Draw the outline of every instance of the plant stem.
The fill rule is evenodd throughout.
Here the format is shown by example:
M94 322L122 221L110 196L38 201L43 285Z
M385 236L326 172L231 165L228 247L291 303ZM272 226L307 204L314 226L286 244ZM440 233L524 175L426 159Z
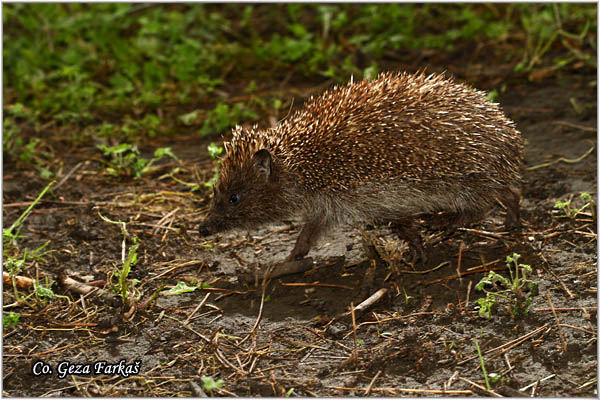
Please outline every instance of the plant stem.
M481 351L477 340L475 340L475 344L480 362L486 385L487 390L491 390L491 388L488 380L487 371L486 371Z

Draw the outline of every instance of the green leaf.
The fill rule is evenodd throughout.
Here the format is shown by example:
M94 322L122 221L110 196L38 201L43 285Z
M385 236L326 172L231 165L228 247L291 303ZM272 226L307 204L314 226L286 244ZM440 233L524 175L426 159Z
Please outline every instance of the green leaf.
M162 291L161 294L164 295L170 296L175 295L179 295L185 293L192 292L198 289L198 287L196 286L191 286L184 282L180 281L177 285L170 289L165 291Z
M493 90L487 93L486 97L489 102L494 102L498 95L499 94L497 90L495 89L493 89Z
M178 159L172 151L173 150L169 147L164 147L166 148L158 148L154 153L154 158L159 159L166 155L176 160Z
M220 389L223 385L224 381L220 379L216 382L212 377L208 376L203 376L201 378L204 390L209 391L209 392L216 389Z
M36 288L36 293L38 297L43 298L53 299L55 296L54 292L49 288L45 287L41 285L37 285Z
M3 315L3 326L6 327L10 327L17 326L19 322L20 318L21 315L17 313L11 312L7 315Z
M211 158L214 160L215 159L223 152L223 147L216 144L217 143L212 142L208 145L207 149Z
M196 120L200 114L200 110L196 110L189 113L179 116L179 120L182 121L183 124L187 126L192 125Z
M591 201L591 195L588 193L584 192L580 194L581 201L582 200L587 203Z

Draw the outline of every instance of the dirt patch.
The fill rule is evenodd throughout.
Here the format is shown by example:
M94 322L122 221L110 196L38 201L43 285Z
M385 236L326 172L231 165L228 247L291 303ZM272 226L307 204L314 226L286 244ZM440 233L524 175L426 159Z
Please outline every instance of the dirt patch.
M38 204L24 225L25 247L33 250L48 241L52 252L38 264L38 275L62 282L66 276L82 282L107 281L122 264L123 238L120 226L103 221L98 213L112 220L127 222L127 250L138 237L138 259L129 277L136 279L137 309L123 309L121 299L113 293L81 295L57 283L55 292L68 298L7 308L22 315L18 326L3 328L4 393L9 396L173 396L201 396L199 375L224 380L219 395L254 396L282 396L291 393L302 396L389 396L488 395L475 346L481 349L487 374L496 377L491 390L507 396L596 396L597 352L597 268L595 207L568 219L554 204L571 198L572 207L581 206L580 194L587 191L597 203L597 151L577 160L597 144L596 87L589 84L595 76L569 76L542 84L516 83L498 100L526 138L525 155L527 168L561 159L568 160L525 171L522 207L523 235L502 233L501 210L483 222L440 241L440 232L422 232L433 245L430 267L449 262L432 272L413 270L398 257L402 245L385 228L362 232L346 226L327 237L311 254L316 264L307 273L278 278L264 285L242 283L237 276L282 260L291 249L300 227L295 221L253 232L233 232L199 240L194 229L204 216L209 193L193 194L185 185L163 175L177 165L186 169L177 177L191 182L194 166L209 178L212 166L205 149L209 141L185 136L169 143L181 161L164 162L160 171L142 179L116 179L102 174L97 151L88 147L59 153L66 172L75 169L69 179ZM476 284L492 270L507 276L506 255L521 254L520 262L531 265L538 291L526 316L514 317L502 301L488 320L478 315ZM11 224L46 185L35 173L17 168L15 163L5 159L3 188L4 226ZM364 243L370 237L380 247L394 250L398 260L393 269L368 258ZM344 312L382 288L388 291L354 322ZM207 287L171 296L159 295L153 303L143 304L159 290L172 288L178 282L205 283ZM4 284L4 306L15 302L11 286ZM164 139L146 144L148 151L167 144ZM34 376L34 365L40 372L46 364L53 374ZM65 365L67 361L73 368L62 378L58 376ZM86 365L103 373L85 372Z

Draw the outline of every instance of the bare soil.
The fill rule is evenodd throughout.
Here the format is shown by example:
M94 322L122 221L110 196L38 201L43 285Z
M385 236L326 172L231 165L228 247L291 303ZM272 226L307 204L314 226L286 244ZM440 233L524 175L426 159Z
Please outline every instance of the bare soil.
M36 206L24 225L22 246L33 250L49 240L50 255L22 275L55 281L54 292L69 297L4 309L21 313L20 325L3 329L3 392L4 396L202 396L202 375L224 380L222 386L207 394L231 396L430 396L597 396L597 239L595 206L569 219L554 204L572 197L573 206L582 205L579 194L587 191L597 203L597 151L577 160L597 143L596 76L571 74L538 83L512 80L497 100L524 135L527 168L563 158L569 160L525 171L522 207L523 233L503 233L501 209L479 224L444 237L423 227L423 236L431 244L429 266L413 268L403 260L403 246L386 228L343 227L330 235L311 252L315 267L305 272L254 284L239 278L283 259L292 248L300 226L295 220L251 232L232 232L201 240L195 232L196 225L203 220L210 192L193 193L184 185L164 176L176 166L184 168L176 177L192 183L194 167L208 180L214 167L205 149L208 143L219 139L190 136L153 140L142 145L148 156L156 147L171 146L181 161L163 161L160 171L138 180L105 175L98 150L91 146L68 148L56 140L56 162L63 164L63 176L74 169L69 178ZM476 300L484 295L474 287L491 269L507 277L505 257L514 253L521 254L519 262L531 265L539 291L526 315L513 316L508 302L500 299L489 319L479 316ZM134 291L137 300L131 309L106 285L103 293L78 294L65 278L103 286L122 264L123 251L133 244L131 237L124 243L120 226L103 222L98 213L115 221L125 221L128 234L139 238L138 260L129 277L139 280ZM34 170L19 168L13 160L4 159L3 218L5 228L15 220L47 184ZM180 282L205 283L206 288L171 296L161 294L152 302L146 303L161 287L164 292ZM104 374L85 373L84 367L102 361L131 364L130 375L124 370L104 370ZM373 305L353 317L343 314L381 289L387 290ZM479 343L492 391L487 390L475 343ZM3 305L15 302L11 285L4 284ZM54 373L37 376L32 372L40 360ZM82 365L61 378L57 375L66 362ZM494 80L479 76L474 86L492 85Z

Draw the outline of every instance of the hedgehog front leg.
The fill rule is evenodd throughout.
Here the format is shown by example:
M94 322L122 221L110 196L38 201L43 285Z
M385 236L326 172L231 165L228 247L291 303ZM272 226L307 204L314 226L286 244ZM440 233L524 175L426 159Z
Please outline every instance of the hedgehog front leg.
M324 231L327 225L323 218L316 218L305 224L300 233L296 241L294 248L290 254L285 260L286 261L299 260L305 257Z

